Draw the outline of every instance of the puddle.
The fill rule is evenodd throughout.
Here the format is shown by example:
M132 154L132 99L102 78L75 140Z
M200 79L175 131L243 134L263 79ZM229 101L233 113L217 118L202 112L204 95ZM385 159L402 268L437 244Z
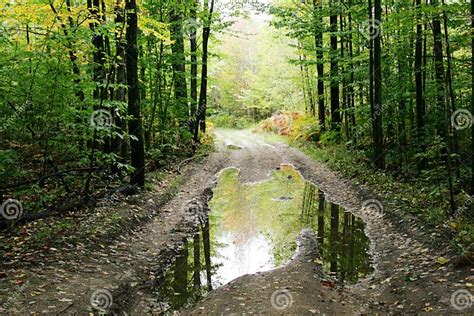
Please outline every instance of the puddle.
M290 165L282 165L279 170L274 171L270 180L252 184L243 184L239 182L239 169L231 168L221 171L219 185L214 189L214 197L210 203L211 212L209 216L210 226L210 237L206 239L208 226L204 225L197 237L186 242L187 247L183 250L175 265L168 273L165 284L161 286L161 294L169 298L170 303L169 310L176 310L194 301L203 295L210 289L223 285L240 276L269 270L285 264L293 255L296 249L296 238L303 228L311 228L317 235L323 268L343 282L350 284L372 272L369 251L369 240L364 231L365 225L362 220L338 206L326 201L323 193L313 184L308 182ZM207 261L204 251L206 247Z

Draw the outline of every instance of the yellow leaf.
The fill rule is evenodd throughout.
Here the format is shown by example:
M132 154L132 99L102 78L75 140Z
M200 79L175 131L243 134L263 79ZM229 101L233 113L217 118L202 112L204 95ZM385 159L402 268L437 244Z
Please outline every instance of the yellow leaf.
M444 265L448 263L449 261L450 260L443 257L440 257L436 260L442 265Z

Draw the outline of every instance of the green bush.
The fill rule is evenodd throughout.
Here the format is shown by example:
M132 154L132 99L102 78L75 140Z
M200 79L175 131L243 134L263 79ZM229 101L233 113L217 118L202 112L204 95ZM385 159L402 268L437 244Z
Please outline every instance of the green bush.
M250 118L248 117L236 117L230 114L225 112L221 112L216 114L209 117L209 121L213 123L215 127L228 128L245 129L256 123Z

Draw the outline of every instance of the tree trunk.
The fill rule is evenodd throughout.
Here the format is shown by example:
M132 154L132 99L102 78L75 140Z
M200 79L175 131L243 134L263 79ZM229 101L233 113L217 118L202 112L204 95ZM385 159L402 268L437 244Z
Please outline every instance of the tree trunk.
M449 39L448 24L448 18L447 13L443 10L443 20L445 36L446 50L447 63L446 78L446 84L448 88L450 104L451 108L451 113L454 113L456 110L456 105L455 94L453 85L452 80L453 77L452 72L452 59L451 48ZM456 133L452 133L453 146L452 151L455 155L458 151L458 139ZM444 5L445 0L442 0L442 4Z
M336 204L331 204L331 212L329 245L330 271L334 273L338 272L338 260L337 260L339 248L337 242L338 238L339 220L339 206L335 205Z
M323 133L326 129L325 122L325 111L324 88L324 66L323 43L323 19L321 15L322 7L322 1L317 0L313 0L314 19L315 29L315 44L317 63L317 68L318 84L317 82L318 90L318 117L321 130Z
M126 53L126 63L128 94L128 114L130 117L128 124L130 137L131 157L131 164L134 170L131 176L131 184L143 187L145 182L145 171L144 148L140 110L140 89L138 79L138 24L136 0L126 0L126 18L127 22L126 37L127 42Z
M374 89L374 108L375 112L373 113L374 125L374 129L373 133L374 139L374 148L375 156L374 163L377 168L381 169L385 169L385 159L383 134L382 111L382 80L381 57L381 34L379 24L381 21L382 9L380 0L375 0L374 4L375 6L375 19L373 27L376 35L374 39L374 78L375 82Z
M351 132L353 136L354 143L357 143L356 133L354 132L356 127L355 106L355 96L354 85L355 81L354 74L353 49L352 24L352 14L350 10L349 12L348 18L349 38L348 42L349 48L349 57L350 79L350 84L348 89L349 97L350 116L352 128ZM349 7L352 7L352 0L349 0Z
M351 139L350 138L349 124L348 113L348 105L347 80L346 69L344 65L345 53L344 46L345 48L346 43L344 40L344 26L345 20L341 14L339 18L340 24L341 39L340 44L340 56L342 61L341 65L342 89L342 108L343 112L342 119L344 122L344 128L347 140Z
M188 259L189 253L188 248L187 241L188 240L184 239L184 244L183 249L178 252L174 266L174 282L173 287L175 292L180 294L181 298L184 300L187 293L188 275L189 266L188 265Z
M374 92L374 42L372 36L369 41L369 100L371 115L372 131L376 130L374 116L375 115ZM372 4L372 0L368 0L369 23L372 24L373 16L372 11L373 7Z
M202 58L201 75L201 82L199 102L198 113L199 111L199 123L201 132L206 133L206 120L207 102L208 70L208 46L211 28L212 16L214 9L214 0L211 1L209 6L208 0L204 0L204 8L208 15L208 18L203 28Z
M318 222L317 237L319 245L319 251L322 256L323 254L324 237L324 233L325 217L324 219L325 211L325 196L323 191L319 189L318 192Z
M94 69L93 72L93 79L96 85L93 94L94 99L98 100L98 104L96 103L94 107L95 109L99 108L103 100L105 100L105 94L106 92L104 87L105 73L105 63L106 59L104 37L101 32L97 30L98 24L96 21L102 21L101 11L100 4L100 0L88 0L88 9L94 21L89 24L89 26L93 34L92 43L95 49L93 56Z
M474 114L474 1L471 0L471 119ZM474 195L474 155L471 155L471 194ZM471 127L471 153L474 153L474 127Z
M433 49L434 57L435 70L436 92L436 101L437 105L436 110L435 122L438 134L444 138L447 136L445 132L444 123L445 99L445 85L444 76L443 53L443 49L441 29L441 25L439 17L436 13L433 19L432 24L434 43ZM438 5L438 0L432 0L431 5L437 7Z
M197 41L197 30L193 28L190 39L191 61L191 77L190 81L191 89L191 119L189 128L192 134L196 136L196 129L198 129L197 121L198 89L198 77L197 50L198 46ZM197 19L197 10L198 2L194 0L191 9L191 18L195 20Z
M418 146L422 152L424 151L425 131L425 121L424 123L425 111L424 84L422 67L423 59L423 33L421 21L421 0L416 0L416 12L417 20L416 33L415 56L415 77L416 99L416 119L417 133L416 131ZM425 163L423 158L418 165L418 169L421 170L425 168Z
M450 122L450 117L448 107L446 100L446 89L444 77L443 50L441 27L441 23L437 13L433 19L434 54L435 70L435 78L437 86L437 98L436 96L437 104L436 113L440 113L435 124L439 125L438 126L439 135L445 140L446 146L443 151L442 154L445 160L447 170L447 174L450 208L450 214L453 215L455 211L455 206L453 186L452 173L451 150L451 140L450 131L451 127ZM432 6L438 6L438 0L432 0Z
M123 32L125 29L125 13L122 7L123 0L117 0L115 8L115 16L116 14L115 22L117 26L120 26L120 32L116 33L115 41L116 45L116 56L115 60L116 64L116 83L119 85L126 85L126 70L125 61L126 57L125 54L126 44ZM127 143L120 137L116 136L113 141L117 154L122 158L122 162L124 162L127 156ZM119 102L126 103L126 89L122 87L117 87L115 90L115 99ZM116 115L114 113L114 122L124 133L126 130L126 124L121 115Z
M339 77L338 64L337 34L338 30L337 26L337 22L338 18L336 11L337 0L333 0L333 5L331 9L332 10L330 18L330 30L331 34L330 38L331 46L331 69L330 73L331 77L331 87L330 91L331 101L331 115L332 119L331 124L331 129L338 134L338 142L340 139L340 128L341 118L340 113L339 86L339 82L338 75Z

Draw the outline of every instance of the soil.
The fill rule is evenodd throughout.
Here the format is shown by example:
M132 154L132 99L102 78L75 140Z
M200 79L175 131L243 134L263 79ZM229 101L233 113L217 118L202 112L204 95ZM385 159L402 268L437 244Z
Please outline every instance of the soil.
M271 171L286 163L294 165L306 179L313 182L324 191L328 200L341 206L360 217L366 222L366 233L370 238L374 273L354 285L344 286L323 272L317 256L317 245L309 232L301 232L298 252L290 263L271 271L243 276L213 291L197 304L182 311L182 315L281 314L410 314L428 313L474 315L473 293L474 267L455 269L452 263L455 257L449 243L436 232L429 232L417 219L386 207L378 213L364 206L367 201L380 198L332 171L324 164L311 159L298 150L281 143L269 143L250 131L216 130L220 149L200 163L191 163L182 169L183 183L172 199L154 212L150 221L118 236L115 241L103 246L81 249L71 249L56 256L56 261L38 259L34 264L10 264L4 274L0 275L1 286L9 291L8 299L0 301L0 313L7 315L86 315L92 311L91 298L96 291L107 290L113 302L107 312L119 315L161 315L162 305L154 291L160 277L173 260L185 237L191 236L202 212L206 211L205 204L211 197L210 189L216 185L216 176L223 168L232 166L240 169L240 181L246 183L268 179ZM154 204L153 197L144 196L143 200Z

